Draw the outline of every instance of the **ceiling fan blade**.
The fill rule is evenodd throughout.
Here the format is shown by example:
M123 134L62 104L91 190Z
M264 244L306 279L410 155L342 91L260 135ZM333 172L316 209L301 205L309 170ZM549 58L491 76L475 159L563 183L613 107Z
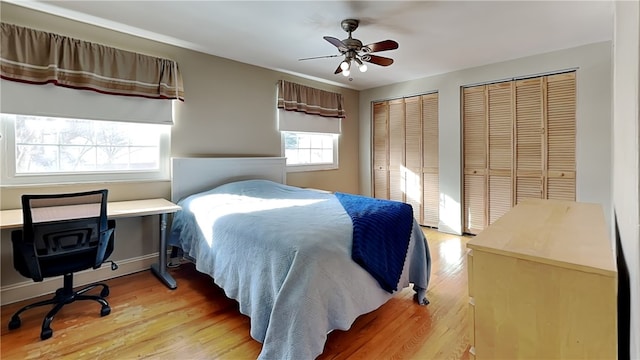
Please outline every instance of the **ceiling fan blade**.
M327 58L331 58L340 56L344 56L340 54L335 54L333 55L319 56L315 57L311 57L298 59L299 61L315 59Z
M385 40L383 41L382 41L366 45L362 48L367 48L371 50L368 52L377 52L397 49L399 45L396 41L390 40Z
M343 71L340 65L341 65L342 61L338 66L334 73L334 74L338 74L342 72Z
M365 56L362 56L362 61L364 61L368 62L382 66L387 66L391 65L394 61L393 59L385 57L373 55L369 55Z
M328 36L324 36L323 38L338 48L341 53L348 51L348 49L346 45L340 40L336 38Z

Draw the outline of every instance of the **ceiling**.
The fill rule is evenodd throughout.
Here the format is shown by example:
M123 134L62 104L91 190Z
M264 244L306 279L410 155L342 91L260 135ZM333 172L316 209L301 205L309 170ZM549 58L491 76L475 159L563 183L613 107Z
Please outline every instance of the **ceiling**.
M19 5L221 57L329 83L361 90L453 71L612 39L613 33L613 1L306 1L46 1L2 0ZM336 47L324 40L323 35L345 40L347 34L339 24L346 18L360 19L360 25L352 35L366 44L391 39L399 43L399 49L374 54L394 58L394 63L386 68L371 63L366 74L354 69L348 78L334 72L341 61L339 57L299 61L300 58L339 54Z

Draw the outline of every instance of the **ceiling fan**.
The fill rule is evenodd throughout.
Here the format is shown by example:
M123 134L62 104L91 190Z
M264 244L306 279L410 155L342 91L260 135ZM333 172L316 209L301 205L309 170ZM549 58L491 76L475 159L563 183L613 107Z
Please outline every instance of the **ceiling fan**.
M352 32L358 28L359 20L355 19L346 19L341 22L342 29L348 33L348 38L343 40L338 39L330 36L323 36L324 39L338 48L340 54L331 55L298 59L303 60L344 56L344 60L339 65L334 74L342 73L345 77L350 75L351 67L353 63L357 64L358 68L362 73L368 69L366 63L371 63L382 66L388 66L393 63L393 59L375 55L371 53L397 49L398 43L392 40L386 40L366 45L363 45L361 41L352 37Z

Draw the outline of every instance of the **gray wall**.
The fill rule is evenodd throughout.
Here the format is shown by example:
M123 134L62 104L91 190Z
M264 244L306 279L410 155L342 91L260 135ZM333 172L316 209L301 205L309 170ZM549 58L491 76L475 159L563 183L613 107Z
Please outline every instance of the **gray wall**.
M577 201L601 203L609 222L611 217L611 74L611 42L602 42L565 50L508 61L362 91L360 95L360 189L363 194L370 195L372 186L371 173L371 101L396 98L435 91L439 91L440 221L439 230L459 234L462 230L461 135L461 119L460 90L462 86L556 71L577 67Z

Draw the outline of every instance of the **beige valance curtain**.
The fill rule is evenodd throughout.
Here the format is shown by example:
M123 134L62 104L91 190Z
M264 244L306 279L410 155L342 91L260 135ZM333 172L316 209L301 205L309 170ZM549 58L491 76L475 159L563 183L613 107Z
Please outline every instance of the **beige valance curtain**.
M0 74L2 79L34 84L43 84L52 83L59 86L96 91L101 93L162 99L178 99L184 101L184 94L182 78L176 62L171 60L153 57L59 35L9 24L1 23Z
M280 80L278 84L278 96L277 107L281 109L306 113L307 114L327 117L344 118L347 116L343 106L343 98L342 94L329 92L305 86L298 84Z

